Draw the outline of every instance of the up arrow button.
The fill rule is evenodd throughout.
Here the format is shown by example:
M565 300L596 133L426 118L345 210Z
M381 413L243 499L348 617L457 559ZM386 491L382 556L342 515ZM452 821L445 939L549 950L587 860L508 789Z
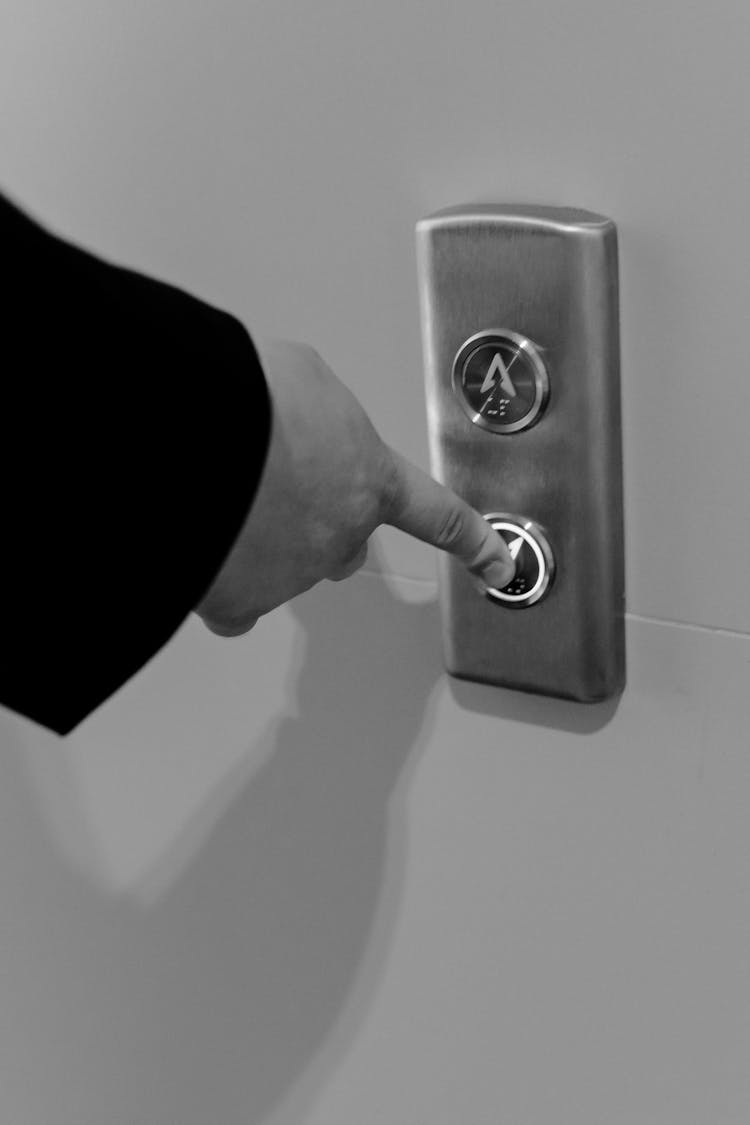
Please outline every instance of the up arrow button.
M494 388L497 379L498 371L501 377L500 381L500 385L505 394L515 398L517 393L504 362L500 351L496 351L489 368L480 392L483 394Z
M539 420L549 398L549 379L539 348L523 335L506 329L491 329L474 334L460 348L454 360L452 376L453 389L465 412L473 423L493 433L508 434L526 429Z

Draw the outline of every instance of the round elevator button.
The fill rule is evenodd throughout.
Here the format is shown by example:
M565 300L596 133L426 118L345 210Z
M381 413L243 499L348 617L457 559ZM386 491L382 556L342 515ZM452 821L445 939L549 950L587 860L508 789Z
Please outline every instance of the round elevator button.
M528 338L509 330L496 329L482 331L469 338L459 350L454 360L452 378L453 388L465 412L476 425L495 433L511 433L527 428L537 421L547 402L549 394L549 382L545 366L538 349Z
M505 541L516 564L516 572L510 583L501 589L487 588L486 593L488 598L510 608L524 608L539 602L547 593L555 571L554 557L546 535L535 522L525 517L503 513L490 513L483 516Z

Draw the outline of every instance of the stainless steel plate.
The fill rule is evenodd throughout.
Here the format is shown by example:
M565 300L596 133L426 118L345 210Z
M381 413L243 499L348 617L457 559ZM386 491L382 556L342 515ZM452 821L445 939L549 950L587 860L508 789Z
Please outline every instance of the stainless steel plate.
M426 217L417 224L417 251L431 465L432 473L483 513L517 512L545 529L554 554L554 579L544 597L520 612L478 592L463 565L444 552L438 556L445 664L454 676L585 701L602 700L622 690L625 680L623 518L618 309L617 232L612 220L576 209L492 204L453 207ZM539 402L532 423L503 430L499 403L493 426L483 425L469 408L486 382L485 400L506 369L512 388L529 399L532 392L514 383L509 351L496 361L491 347L474 360L468 397L463 393L461 363L476 352L475 345L488 332L531 343L534 378L541 370ZM506 381L506 397L518 412Z

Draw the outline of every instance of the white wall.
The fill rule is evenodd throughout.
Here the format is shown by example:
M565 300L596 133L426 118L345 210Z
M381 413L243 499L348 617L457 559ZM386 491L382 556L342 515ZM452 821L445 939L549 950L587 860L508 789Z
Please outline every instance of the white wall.
M707 4L467 0L463 5L259 2L5 0L0 48L2 185L57 230L106 256L166 278L238 313L253 331L308 339L354 389L387 439L427 468L413 229L419 216L450 203L523 200L588 207L614 217L620 230L627 531L629 683L621 704L583 707L451 680L442 673L432 550L388 528L377 533L367 574L310 591L236 641L216 639L193 617L143 671L65 741L5 711L0 722L0 1120L27 1125L261 1125L602 1125L745 1125L750 1117L750 702L750 635L746 341L749 170L746 62L750 11L738 1Z

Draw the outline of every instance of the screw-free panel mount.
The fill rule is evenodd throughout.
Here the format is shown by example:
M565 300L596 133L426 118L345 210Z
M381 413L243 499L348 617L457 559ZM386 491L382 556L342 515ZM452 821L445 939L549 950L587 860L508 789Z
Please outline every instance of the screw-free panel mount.
M451 207L423 218L417 225L417 254L432 474L481 511L516 553L517 576L505 590L479 593L464 566L445 552L438 556L445 664L454 676L583 701L600 701L622 690L625 682L623 525L617 238L615 223L598 214L571 208L491 204Z

